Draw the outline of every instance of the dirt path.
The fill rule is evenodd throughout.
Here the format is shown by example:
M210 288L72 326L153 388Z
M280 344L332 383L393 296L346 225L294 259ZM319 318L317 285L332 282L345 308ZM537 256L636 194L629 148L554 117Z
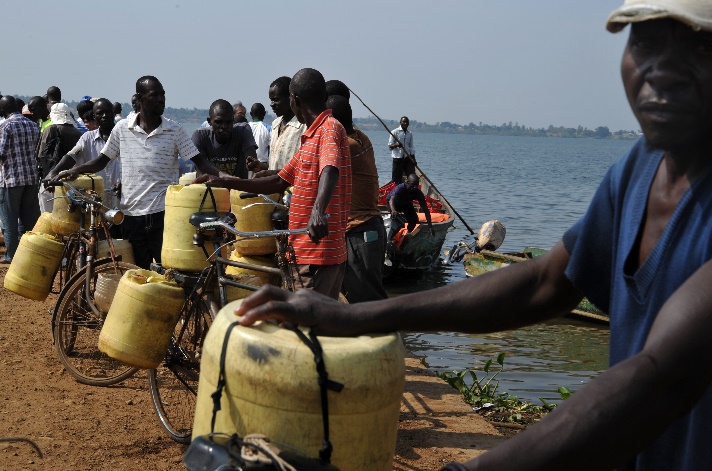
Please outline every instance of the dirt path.
M185 447L170 440L160 429L152 406L145 372L118 385L106 388L92 387L77 383L62 367L57 358L52 342L49 310L57 298L53 294L44 302L35 302L18 296L0 287L0 437L24 437L35 441L45 455L40 459L28 444L0 442L0 470L177 470L184 469L181 462ZM454 390L430 373L413 357L406 360L408 375L404 395L394 470L433 470L450 461L463 461L490 448L503 439L489 423L473 413ZM7 270L7 265L0 265L0 284Z

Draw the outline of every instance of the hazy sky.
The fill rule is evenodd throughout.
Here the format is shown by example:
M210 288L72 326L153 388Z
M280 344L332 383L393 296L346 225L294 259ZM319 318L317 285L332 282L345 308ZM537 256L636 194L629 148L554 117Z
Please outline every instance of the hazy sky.
M579 0L357 1L195 1L131 0L87 2L68 0L57 2L0 0L3 23L3 46L0 50L0 91L5 94L42 95L50 85L60 86L67 101L89 95L129 102L138 76L156 75L167 91L167 106L206 108L217 98L244 102L247 107L258 101L268 106L267 90L271 80L309 66L320 70L327 79L342 79L382 118L398 119L403 114L417 121L498 124L510 121L536 127L555 125L638 129L623 92L618 69L627 31L614 35L605 31L606 16L623 0ZM371 113L351 99L355 117L365 117Z

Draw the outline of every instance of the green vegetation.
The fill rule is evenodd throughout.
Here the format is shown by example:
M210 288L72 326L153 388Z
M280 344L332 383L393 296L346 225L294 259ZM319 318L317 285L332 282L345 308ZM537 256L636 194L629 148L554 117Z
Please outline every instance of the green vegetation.
M527 127L518 123L504 123L499 126L480 123L476 124L471 121L467 126L449 122L440 122L433 124L422 123L411 119L409 129L418 132L491 135L516 136L545 137L576 138L621 139L637 139L639 133L635 131L620 130L612 133L607 126L600 126L593 130L580 126L576 128L568 128L563 126L555 127L551 125L547 128L539 128ZM374 116L367 118L355 118L354 123L362 130L380 130L384 128ZM394 120L383 120L390 129L396 129L400 124Z
M557 404L552 404L541 398L542 405L535 405L517 398L506 392L497 392L499 381L494 381L497 375L504 370L505 353L500 353L495 362L500 365L498 371L491 371L494 361L491 359L486 362L483 368L483 374L479 379L475 372L471 370L444 372L436 372L437 376L442 379L460 392L466 402L474 407L477 412L493 420L512 423L527 424L533 423L555 408ZM566 399L573 393L563 386L557 389L562 399ZM465 378L469 374L472 383L468 385Z
M555 128L552 124L547 128L534 128L510 122L497 126L480 122L476 124L472 122L466 125L448 122L439 122L431 124L410 119L410 129L416 132L462 134L518 136L572 138L621 139L638 139L639 131L623 130L612 132L605 126L600 126L593 130L580 126L575 128L560 126ZM208 115L208 109L188 108L175 108L167 107L164 114L169 118L183 124L202 123ZM354 124L364 131L373 130L383 131L383 125L373 116L366 118L354 118ZM399 122L395 120L383 120L390 130L399 127ZM131 108L129 103L122 103L123 115L127 115ZM270 124L276 117L268 113L264 120ZM65 101L71 108L76 109L77 101ZM27 103L31 97L19 96Z

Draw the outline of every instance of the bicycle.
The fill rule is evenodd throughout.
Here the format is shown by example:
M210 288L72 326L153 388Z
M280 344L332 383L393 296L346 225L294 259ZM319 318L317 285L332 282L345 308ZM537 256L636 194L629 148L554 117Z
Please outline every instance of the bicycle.
M207 254L210 265L197 275L166 269L155 263L151 268L182 284L186 292L186 301L163 362L159 368L149 371L149 387L154 407L161 425L172 439L181 443L190 443L200 369L200 359L205 336L218 311L227 304L227 286L256 291L259 287L231 279L225 272L225 267L230 266L253 270L280 276L284 287L291 290L295 289L292 270L296 265L296 258L287 238L291 235L306 233L306 228L301 230L286 230L287 206L273 201L265 195L242 194L243 198L259 196L269 202L256 204L271 204L278 208L273 214L274 230L249 233L238 231L233 226L236 220L232 213L196 213L191 216L191 221L197 228L193 243L202 247L207 237L212 239L215 250L212 254ZM222 248L233 243L237 237L244 239L266 237L276 237L278 268L257 265L229 260L218 255Z
M72 245L67 254L67 265L76 265L76 272L67 278L60 292L52 314L52 329L54 344L60 361L68 372L80 383L97 386L106 386L118 383L135 374L137 370L109 357L98 349L98 337L108 310L106 303L101 308L94 297L100 275L121 275L128 270L140 268L122 261L116 256L108 228L110 224L121 224L124 215L118 210L108 208L101 203L101 198L94 192L77 189L70 183L63 181L49 181L48 186L66 186L67 194L75 211L80 211L80 222L78 231L68 237L68 245ZM103 229L109 242L111 257L96 260L99 229ZM89 215L89 229L85 229L85 219ZM69 276L67 266L64 277Z

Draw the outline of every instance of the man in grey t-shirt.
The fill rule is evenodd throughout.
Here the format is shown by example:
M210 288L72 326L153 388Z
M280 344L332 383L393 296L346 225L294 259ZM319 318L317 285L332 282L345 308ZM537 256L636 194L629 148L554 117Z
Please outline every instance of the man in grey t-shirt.
M217 100L211 104L209 112L211 128L199 128L193 132L192 141L201 153L213 163L219 170L241 178L247 178L252 166L258 165L256 153L256 145L250 125L239 123L235 125L232 105L225 100Z

